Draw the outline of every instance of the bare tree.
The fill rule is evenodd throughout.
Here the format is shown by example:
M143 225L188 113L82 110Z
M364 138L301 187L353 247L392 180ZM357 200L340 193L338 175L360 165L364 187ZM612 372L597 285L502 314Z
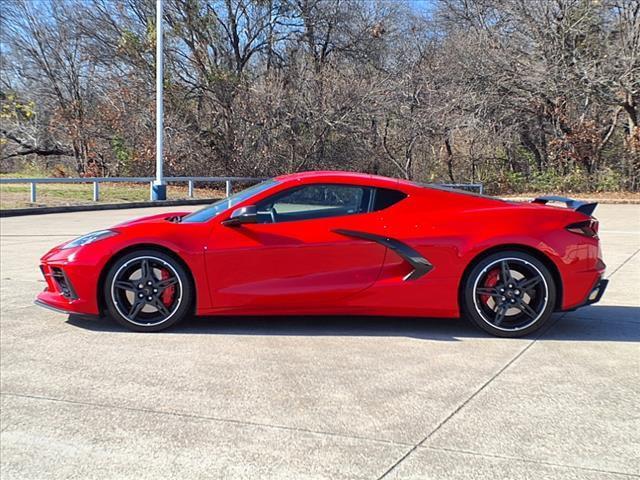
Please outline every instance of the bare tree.
M640 4L639 0L437 0L432 10L417 9L414 3L387 0L165 0L165 111L167 172L174 174L229 174L268 175L310 169L352 169L427 181L485 181L498 190L536 188L640 188L639 90ZM70 160L76 174L150 174L153 168L155 39L155 3L151 0L43 0L6 0L1 13L0 144L2 157L15 163L21 158Z

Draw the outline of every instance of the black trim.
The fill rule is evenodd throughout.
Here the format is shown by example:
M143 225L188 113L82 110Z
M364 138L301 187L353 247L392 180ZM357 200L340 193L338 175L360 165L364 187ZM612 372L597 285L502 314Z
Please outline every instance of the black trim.
M407 245L395 239L388 237L364 232L342 229L336 229L332 232L343 235L371 241L378 243L392 250L413 267L415 269L403 278L404 281L415 280L425 275L433 269L433 265L418 252Z
M587 297L587 299L583 305L583 306L593 304L599 302L603 295L608 285L609 281L605 279L600 279L596 284ZM595 297L592 300L588 298L595 292L597 292Z
M544 196L535 198L531 203L545 204L551 201L560 202L564 203L569 208L589 216L593 213L597 205L597 202L592 202L592 203L571 199L566 197L558 196L552 196Z
M110 204L76 205L49 207L35 207L11 209L4 209L0 210L0 217L22 216L72 212L94 211L128 209L139 208L174 206L202 205L209 204L221 199L219 198L210 198L208 199L176 200L141 202L122 203Z
M71 300L74 300L78 299L78 295L76 293L74 288L64 270L60 267L51 267L51 275L58 289L63 296Z
M75 312L70 311L55 307L44 302L36 299L34 302L36 305L55 312L69 315L76 314Z

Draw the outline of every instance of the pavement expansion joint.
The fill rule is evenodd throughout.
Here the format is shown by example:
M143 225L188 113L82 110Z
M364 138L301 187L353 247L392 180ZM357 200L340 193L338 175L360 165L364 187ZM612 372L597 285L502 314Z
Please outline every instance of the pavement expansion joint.
M384 472L377 480L381 480L386 477L414 452L423 445L450 420L477 396L488 387L491 383L530 349L536 342L539 339L553 328L564 317L564 313L555 319L555 321L550 324L540 332L522 349L477 389L466 399L461 403L432 430L421 440L413 446L401 457Z
M580 466L572 464L568 464L553 462L537 459L529 458L525 458L514 456L493 454L453 448L418 445L419 449L475 456L485 458L491 458L529 463L561 468L572 469L590 472L610 474L623 476L627 478L640 478L640 475L632 473L609 470Z
M640 249L638 249L632 254L621 264L616 268L609 274L608 274L606 278L610 278L623 267L635 257L640 251Z
M63 403L73 405L78 405L98 408L130 411L134 412L147 413L155 415L166 415L176 417L202 420L214 422L271 429L284 430L323 436L337 437L400 446L408 446L412 445L408 443L364 436L354 435L282 425L248 421L229 418L224 418L195 414L140 408L97 403L93 402L64 399L59 398L9 392L0 392L0 396L9 396L28 399Z

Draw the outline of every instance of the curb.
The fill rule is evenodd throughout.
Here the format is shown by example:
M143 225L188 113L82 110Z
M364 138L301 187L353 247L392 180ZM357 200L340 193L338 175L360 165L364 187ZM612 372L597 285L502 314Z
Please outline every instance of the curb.
M13 209L6 209L0 210L0 218L6 217L75 212L126 209L173 206L178 206L201 205L210 204L220 198L210 198L212 199L173 200L124 203L85 205L74 205L50 207L36 207ZM586 198L585 201L592 201L601 204L640 204L640 200L632 199L590 199ZM505 200L520 201L531 201L531 197L497 197Z
M76 205L49 207L36 207L13 209L6 209L0 210L0 217L8 217L47 214L89 211L93 211L155 207L198 205L210 204L219 198L213 199L171 200L163 201L157 201L107 204L85 205Z

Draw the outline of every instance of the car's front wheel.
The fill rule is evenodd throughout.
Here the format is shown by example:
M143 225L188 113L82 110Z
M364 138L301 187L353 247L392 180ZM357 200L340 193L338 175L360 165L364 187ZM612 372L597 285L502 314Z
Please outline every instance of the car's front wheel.
M496 336L509 337L523 336L538 330L548 322L554 310L557 289L552 275L547 267L535 257L527 253L513 250L495 253L484 258L477 263L466 277L462 298L462 311L471 321L482 329Z
M193 288L188 274L182 264L163 252L152 250L139 250L128 253L117 260L110 268L106 276L103 293L107 309L111 316L122 325L132 330L145 332L160 331L178 322L190 313L193 294Z

